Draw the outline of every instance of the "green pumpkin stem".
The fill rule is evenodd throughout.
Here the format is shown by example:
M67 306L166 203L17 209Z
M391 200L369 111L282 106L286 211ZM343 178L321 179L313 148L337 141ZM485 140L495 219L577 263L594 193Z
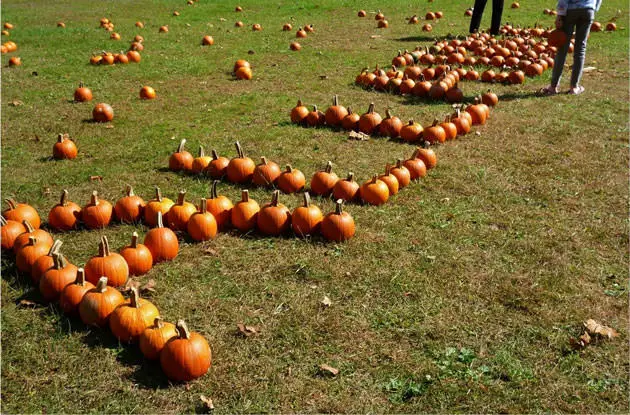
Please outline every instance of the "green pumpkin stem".
M190 339L190 332L184 320L181 319L177 321L176 327L179 334L179 337L187 340Z

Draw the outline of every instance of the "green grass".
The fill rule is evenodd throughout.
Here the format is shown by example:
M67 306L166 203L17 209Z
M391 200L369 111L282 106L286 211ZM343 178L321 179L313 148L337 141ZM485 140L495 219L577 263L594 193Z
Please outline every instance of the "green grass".
M439 165L420 184L412 184L383 207L347 206L357 223L357 237L343 245L286 238L263 238L227 233L206 244L183 243L177 260L157 266L144 278L158 281L151 299L169 322L181 318L208 338L215 356L210 373L189 385L169 385L157 364L144 362L136 346L121 346L108 332L91 329L62 315L56 307L18 308L19 299L39 299L24 277L18 275L9 257L2 257L2 403L4 412L192 412L201 409L200 393L212 398L219 412L626 412L628 408L627 308L628 220L628 5L620 0L606 0L596 18L604 23L620 9L619 32L591 34L586 63L599 69L584 75L585 95L536 98L531 93L546 84L551 73L518 87L491 86L502 100L481 132L438 147ZM10 36L18 45L23 66L7 69L8 55L2 55L2 191L35 205L44 218L65 187L74 201L84 205L93 189L114 202L128 182L147 200L156 184L172 199L183 187L197 200L208 193L209 180L165 172L168 158L180 138L187 138L191 151L201 144L231 158L236 138L253 158L264 155L282 165L289 162L309 176L331 159L339 176L351 170L363 181L387 162L410 154L413 147L380 139L363 142L348 141L342 132L299 128L288 123L288 112L298 98L325 109L335 92L343 103L363 112L372 100L381 114L389 106L398 117L428 122L451 111L445 103L429 104L362 90L351 85L362 66L387 65L398 50L427 44L419 27L405 24L405 17L441 8L446 15L430 35L466 34L468 22L461 1L410 2L340 1L263 2L239 1L246 11L234 14L235 2L135 1L3 1L1 18L16 25ZM124 49L137 32L146 38L141 64L95 68L87 63L93 51ZM621 331L620 339L599 342L578 353L569 350L569 338L580 334L582 322L592 317ZM80 79L93 89L96 102L109 102L117 113L112 128L87 122L93 105L68 102ZM96 252L100 232L82 230L61 235L67 257L80 265ZM541 13L549 1L523 1L519 10L506 9L503 20L523 26L554 23ZM56 133L67 132L79 143L79 157L71 162L48 161ZM304 40L299 54L287 50L294 34L280 31L287 20L296 27L313 22L317 31ZM237 58L249 59L255 70L251 82L232 81L229 71ZM115 225L103 231L115 248L126 245L135 227ZM386 13L391 28L378 30L371 14L365 19L356 18L358 8ZM113 42L97 22L103 15L112 19L124 40ZM157 101L140 102L137 91L146 83L157 89ZM236 334L239 321L259 327L260 334L246 338ZM460 85L468 98L485 89L487 85L465 82ZM318 368L323 362L341 370L336 378L320 375ZM220 192L238 200L239 187L225 183ZM262 203L270 198L269 190L252 189L252 196ZM213 35L216 44L206 48L199 46L203 34ZM291 209L301 203L298 196L281 196ZM332 201L316 200L325 212L332 210ZM325 294L334 302L328 309L319 305ZM262 23L264 32L251 32L252 23ZM158 34L157 27L168 23L170 33ZM133 27L137 19L146 22L143 31ZM103 175L103 183L89 181L91 175ZM241 30L232 27L237 18L246 24ZM66 30L55 28L59 19L66 22ZM481 26L489 25L489 9Z

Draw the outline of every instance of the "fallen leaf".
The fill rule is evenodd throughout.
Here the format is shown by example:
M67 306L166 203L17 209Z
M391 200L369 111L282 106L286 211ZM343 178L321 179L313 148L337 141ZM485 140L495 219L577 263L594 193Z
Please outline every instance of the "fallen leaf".
M213 401L209 398L204 395L200 395L201 402L202 400L204 413L209 413L213 412L214 408Z
M92 175L94 176L90 176L90 180L93 181L102 181L103 179L103 177L99 175Z
M214 249L210 247L207 248L203 250L204 254L211 256L218 256L218 252Z
M243 323L239 323L238 322L237 327L240 333L246 337L249 337L253 335L258 334L258 330L254 327L252 326L244 325Z
M585 332L578 338L570 338L570 344L574 349L579 350L584 348L590 343L591 339L591 338L588 333L589 332Z
M10 104L8 105L16 107L19 106L24 105L24 103L20 100L14 100L8 103Z
M324 307L328 307L332 305L332 302L328 296L324 296L324 297L321 302L321 303Z
M114 127L114 125L112 124L108 124L104 127L108 129L113 129Z
M224 18L221 18L219 20L222 22L228 21Z
M333 376L337 376L340 370L326 364L321 364L319 368L321 372L325 373L323 374L328 374Z
M607 326L605 326L592 319L588 319L584 324L587 330L591 334L596 334L611 339L620 335L615 330Z
M23 308L28 308L26 307L35 308L39 306L39 304L35 302L30 300L23 299L19 301L18 306L18 307Z
M140 292L143 293L151 292L155 292L155 289L156 283L154 279L149 279L147 282L147 283L140 287Z
M138 289L140 285L141 284L137 281L133 279L128 279L127 281L120 291L124 293L126 292L130 292L132 288L134 288Z
M381 38L383 36L379 35L371 35L370 38L373 39Z
M326 75L320 75L319 78L320 76L320 80L324 80L328 79L328 76Z
M366 141L370 139L370 136L361 132L350 131L348 137L348 139L351 139L361 141Z
M589 66L583 69L584 74L585 73L587 73L597 69L598 68L591 66Z

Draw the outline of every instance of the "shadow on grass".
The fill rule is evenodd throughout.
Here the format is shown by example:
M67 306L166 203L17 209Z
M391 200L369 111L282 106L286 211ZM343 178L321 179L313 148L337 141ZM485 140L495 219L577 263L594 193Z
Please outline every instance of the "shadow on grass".
M498 96L500 102L503 101L511 101L523 99L538 98L550 98L547 96L543 95L538 92L538 90L533 90L535 91L530 91L518 93L509 93Z
M423 35L411 36L393 39L396 41L407 42L425 42L430 41L434 42L438 41L454 39L456 36L448 35L437 36Z

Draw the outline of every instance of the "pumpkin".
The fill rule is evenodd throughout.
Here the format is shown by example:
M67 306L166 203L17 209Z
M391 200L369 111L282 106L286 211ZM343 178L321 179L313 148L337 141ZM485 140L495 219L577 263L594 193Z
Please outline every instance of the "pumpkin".
M332 191L335 185L339 179L336 174L332 170L332 162L328 161L325 168L317 172L312 176L310 184L310 188L312 192L316 195L324 196L328 196Z
M464 95L461 89L458 88L457 83L456 82L454 86L453 87L448 89L445 93L445 97L447 102L452 103L458 103L463 101Z
M72 159L76 158L78 150L73 140L70 139L67 134L58 134L58 138L57 142L53 146L53 158L58 160L65 159Z
M332 106L328 107L325 113L325 120L326 124L330 125L335 127L340 126L343 120L348 114L348 110L344 107L339 104L337 95L334 95L333 102Z
M306 119L306 124L311 127L317 127L325 124L325 115L323 112L319 111L316 105L314 105L313 110L308 113Z
M10 58L8 63L10 67L16 66L20 66L22 64L21 59L22 58L14 56Z
M162 212L157 212L157 226L146 233L144 241L144 245L148 248L152 255L154 264L164 261L173 259L177 256L179 248L179 243L176 235L171 229L163 227Z
M153 258L149 249L144 245L138 242L138 233L134 231L132 235L131 243L120 251L120 255L125 259L129 269L129 274L134 276L146 274L153 266Z
M416 158L418 150L415 150L411 158L404 161L403 164L408 170L410 174L410 180L416 180L426 176L427 169L425 164L422 159Z
M176 325L178 335L170 339L164 346L160 354L160 361L162 369L170 380L184 382L193 380L205 374L211 366L211 350L205 338L197 333L189 331L184 321L180 319Z
M141 56L139 52L135 50L129 50L126 55L129 61L132 62L137 63L141 61Z
M533 77L542 75L544 68L538 63L532 63L526 67L525 70L525 74L530 77Z
M225 157L219 157L216 150L212 149L212 159L208 165L205 171L211 178L215 179L219 179L223 177L227 172L227 167L229 163L229 159Z
M423 127L419 123L415 123L413 120L409 120L408 124L402 127L400 131L400 135L403 140L409 142L414 142L418 141L421 137L423 132Z
M230 226L231 220L231 212L233 205L230 199L225 196L217 196L217 185L220 181L216 180L212 182L210 199L206 200L207 211L211 213L215 219L218 229L222 230Z
M432 30L432 25L427 23L422 26L422 31L427 32L431 32Z
M84 324L89 325L95 325L103 328L108 322L110 316L116 307L125 301L121 293L115 288L108 286L108 282L107 277L101 277L96 286L85 293L78 307L80 317Z
M396 176L391 174L391 165L388 163L386 166L385 173L379 176L378 175L378 180L384 182L387 186L389 191L389 195L394 195L398 193L400 186Z
M47 254L38 258L34 263L31 268L31 279L34 285L39 285L39 282L43 274L50 269L55 265L54 260L54 255L58 253L62 243L60 240L55 240L53 244Z
M45 242L39 242L35 236L29 236L28 243L20 248L16 255L16 265L19 271L25 274L30 274L33 265L39 257L44 256L49 252L51 245Z
M516 71L511 71L508 75L508 81L512 84L520 84L524 83L525 77L525 75L523 71L519 70L514 70Z
M432 86L431 82L428 81L430 80L425 80L427 75L423 75L423 77L421 77L421 80L415 83L414 86L411 91L414 96L423 97L427 97Z
M405 76L405 79L404 79L400 82L399 91L401 95L405 95L413 93L413 89L415 86L415 81Z
M361 199L365 202L374 205L380 205L385 203L389 198L390 194L389 189L386 183L378 179L378 175L374 175L373 178L367 181L362 184L359 191Z
M472 125L485 124L486 122L487 115L484 108L479 105L479 100L475 97L475 103L466 107L465 111L470 114L472 121Z
M291 110L290 117L292 122L298 124L305 122L306 122L306 117L308 116L309 112L306 106L303 105L301 100L298 99L296 106Z
M599 32L602 30L602 26L600 22L595 21L591 24L590 31L595 32Z
M377 14L375 16L375 20L383 20L385 17L383 13L379 10L378 10Z
M446 92L449 88L449 87L446 82L445 83L442 77L442 80L437 81L432 84L430 89L429 90L428 95L431 99L438 100L443 98Z
M57 231L65 231L73 229L77 227L78 221L81 215L81 210L80 206L73 202L67 200L68 195L68 191L64 189L62 192L59 204L55 205L48 214L48 224Z
M196 241L204 241L216 238L217 228L217 223L212 213L207 210L207 200L202 197L198 212L194 213L190 218L187 225L187 230L192 239Z
M446 140L446 134L443 128L439 124L439 120L435 119L432 125L428 127L423 130L423 139L431 143L439 142L442 143Z
M269 162L264 155L261 159L261 163L257 165L254 171L252 178L252 182L257 185L269 187L272 186L281 173L279 166L274 162Z
M439 124L445 132L445 139L447 140L451 140L456 138L457 136L457 128L455 124L451 121L450 116L447 116L443 122Z
M260 210L257 216L257 227L262 234L270 236L277 236L283 234L289 228L291 220L291 215L289 209L278 201L279 197L279 191L275 190L272 195L272 199L270 203L265 204Z
M159 33L167 33L169 30L167 25L163 25L165 26L160 26L159 29Z
M253 73L251 67L242 67L235 71L235 77L240 80L251 80L253 76Z
M212 36L207 35L202 38L202 45L207 46L212 45L214 44L214 40Z
M414 152L413 158L414 157L422 160L425 165L427 170L435 168L437 165L437 156L433 150L429 146L428 142L424 142L422 147L418 147Z
M40 242L47 244L49 246L53 246L53 239L51 235L46 231L42 229L36 229L32 226L28 220L23 220L22 224L26 230L25 232L17 236L18 237L14 240L13 249L16 254L21 248L29 243L29 238L34 237Z
M336 201L340 199L346 202L356 201L358 197L359 193L359 185L354 179L354 173L349 172L347 177L345 179L341 179L336 182L333 188L333 197Z
M616 31L617 29L617 27L615 23L614 22L610 22L606 24L606 31Z
M101 123L112 121L114 115L113 108L109 104L103 103L98 103L94 108L92 113L94 121Z
M285 23L282 28L283 31L291 31L292 29L292 25L289 23Z
M341 125L344 130L350 131L350 130L354 131L358 131L359 127L359 122L360 118L359 114L353 113L351 108L349 106L348 108L348 114L342 121Z
M13 249L15 241L19 235L26 232L26 228L20 223L16 221L12 220L6 220L4 216L0 216L1 228L1 246L3 250L9 250Z
M120 34L116 33L117 32L112 32L110 35L110 39L115 40L121 40L121 38Z
M396 116L392 116L390 111L388 108L386 111L386 118L380 123L379 128L379 133L384 136L387 136L391 138L396 138L400 136L400 132L403 127L402 121Z
M303 199L303 205L295 208L291 215L291 226L296 235L301 237L305 237L308 235L312 235L318 232L323 216L321 210L316 206L311 204L310 196L308 192L304 192Z
M9 207L2 212L2 214L6 220L12 220L21 223L25 220L28 220L31 225L36 229L39 229L41 224L41 220L36 210L31 206L27 204L22 203L18 203L13 199L5 199Z
M257 221L257 217L260 210L258 203L254 199L250 199L248 190L242 190L242 199L232 208L231 215L231 219L232 225L240 231L245 232L254 229Z
M439 11L434 13L436 14L435 15L436 19L441 19L443 16L443 12Z
M494 107L498 102L498 98L497 95L488 90L487 92L482 95L482 103L490 107Z
M431 12L427 12L426 16L425 14L425 19L428 20L435 20L436 18L436 17L435 13Z
M156 98L156 93L154 89L150 86L143 86L140 91L139 94L140 98L144 100L151 100Z
M381 116L378 113L374 112L374 103L370 103L369 107L367 112L362 115L359 120L359 130L365 134L371 134L377 130L382 120Z
M234 183L245 183L251 181L256 165L251 158L245 156L240 144L237 140L235 144L238 156L231 159L226 169L228 180Z
M182 139L179 144L176 151L170 156L169 161L169 170L174 171L185 171L187 172L192 170L193 156L187 151L183 149L186 143L186 139Z
M195 174L199 174L205 171L212 160L211 156L206 156L204 150L201 145L199 148L199 156L193 159L193 162L191 168L191 172Z
M395 176L398 182L399 188L406 187L410 183L411 179L410 173L408 169L403 165L403 159L398 159L395 167L390 170L391 175Z
M367 13L363 10L359 10L358 13L358 17L366 17Z
M84 206L81 212L82 221L88 229L95 229L107 227L111 220L113 209L111 203L103 199L99 199L97 191L93 191L90 202Z
M144 28L144 26L143 22L137 21L135 24L136 27L140 28Z
M58 300L65 287L71 284L75 281L75 277L77 273L77 267L72 264L66 262L65 257L56 251L53 256L54 265L44 273L39 281L39 289L45 301L51 302Z
M191 217L197 210L194 204L185 201L186 191L183 190L179 192L177 201L169 210L165 216L167 226L175 231L186 231L188 222Z
M107 276L109 284L116 287L124 285L127 281L129 274L129 268L127 262L120 254L110 251L108 240L106 236L102 236L99 245L99 254L89 259L84 267L87 280L94 284L98 282L100 277Z
M146 359L155 360L159 358L159 355L164 346L169 340L177 335L176 327L172 323L164 322L159 316L154 319L153 325L146 328L139 337L139 346L141 351Z
M159 316L159 312L155 305L148 301L139 297L138 289L132 286L130 298L116 307L109 317L109 325L110 329L116 338L122 342L131 342L137 340L147 327L151 326L154 322L155 318Z
M59 306L65 314L72 315L78 313L78 307L85 294L91 289L95 288L93 284L85 280L84 268L78 268L75 281L65 286L59 297Z
M262 31L263 29L261 25L257 23L252 25L252 30L255 31Z
M92 90L84 86L83 82L80 82L78 88L75 89L74 94L74 101L77 102L83 102L90 101L93 99Z
M451 122L455 125L458 135L464 135L468 133L471 129L471 125L468 118L460 116L460 111L461 110L457 109L455 114L451 115Z
M511 8L513 9L517 9L520 8L520 4L518 2L514 2L511 4Z
M145 222L148 226L152 227L157 225L157 214L160 213L165 216L170 209L174 203L171 199L162 197L160 188L156 186L156 194L155 199L148 202L144 209L144 218Z
M355 224L352 216L348 213L343 211L343 201L339 199L336 203L335 211L327 214L322 221L320 228L321 232L325 239L332 241L341 242L345 241L353 237L355 233Z
M301 50L301 45L297 42L291 42L290 45L290 50L294 51L298 51Z
M143 210L146 204L142 198L134 194L133 188L127 184L125 192L126 196L119 199L114 206L114 211L117 219L124 223L135 223L140 221L143 215Z
M239 21L235 22L235 27L243 27L244 25L242 21Z
M406 60L402 54L403 53L399 50L397 56L393 58L392 63L393 66L395 67L399 67L406 66Z
M378 21L377 26L379 28L388 28L389 26L388 21L384 19Z
M297 169L293 169L291 165L287 165L285 171L281 173L276 182L279 189L285 193L295 193L301 190L305 185L305 176L301 171Z

